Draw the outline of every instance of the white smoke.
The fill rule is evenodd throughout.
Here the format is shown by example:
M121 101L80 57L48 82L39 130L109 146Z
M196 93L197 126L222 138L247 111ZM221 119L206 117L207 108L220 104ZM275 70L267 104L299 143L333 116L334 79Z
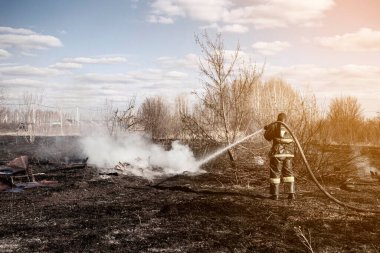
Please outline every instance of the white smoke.
M178 141L173 141L171 150L166 150L160 145L152 143L149 139L137 134L129 134L131 135L116 138L107 136L91 136L82 138L81 143L83 151L89 158L88 162L96 165L101 170L108 172L114 171L115 166L119 167L117 172L127 174L144 177L150 180L159 177L163 177L181 174L187 172L191 174L203 173L204 171L199 168L199 164L196 160L193 153L188 146L180 144ZM118 166L121 162L123 166Z
M375 172L379 173L380 171L375 167L371 166L369 157L363 156L355 159L355 163L356 167L360 170L358 172L359 176L366 177L364 176L369 176L371 172Z
M363 177L369 176L371 172L375 172L379 173L380 171L377 167L372 166L370 161L369 157L366 156L361 154L360 149L356 148L357 149L353 149L353 153L356 157L355 156L354 163L355 165L358 170L358 176Z

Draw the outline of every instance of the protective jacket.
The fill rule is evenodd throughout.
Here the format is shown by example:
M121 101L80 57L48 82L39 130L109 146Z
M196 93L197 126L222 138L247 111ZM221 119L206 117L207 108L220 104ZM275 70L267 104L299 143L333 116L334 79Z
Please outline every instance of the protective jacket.
M281 124L280 123L276 123L265 127L266 130L264 134L265 139L269 141L273 141L272 147L270 152L270 156L279 158L294 157L294 141L290 134L285 127Z
M285 184L287 193L289 194L288 199L294 199L295 188L293 172L292 163L292 159L294 156L294 141L290 134L284 126L280 123L276 123L265 127L265 131L264 135L265 139L269 141L273 141L272 147L269 155L270 157L270 192L273 199L278 199L280 189L279 187L281 180L282 175L282 180Z

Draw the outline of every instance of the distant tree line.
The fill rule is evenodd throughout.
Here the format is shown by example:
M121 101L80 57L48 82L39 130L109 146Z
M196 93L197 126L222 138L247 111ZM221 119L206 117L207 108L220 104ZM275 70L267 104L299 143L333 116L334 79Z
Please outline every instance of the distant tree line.
M110 135L115 135L121 132L130 131L143 131L155 139L195 139L217 144L226 144L231 143L275 120L278 113L285 112L288 116L290 125L294 130L307 152L315 144L363 144L380 145L380 116L366 119L359 103L355 97L339 97L332 100L327 112L323 114L317 103L314 94L310 93L303 94L281 79L262 80L263 69L259 69L254 65L241 60L239 44L232 53L225 50L221 34L212 39L206 32L195 37L196 42L202 50L202 55L199 61L199 66L203 89L195 94L195 100L189 100L185 95L177 96L172 102L158 96L148 97L137 107L136 100L132 99L122 108L114 106L109 100L105 103L102 122ZM33 107L37 103L41 103L43 97L25 93L23 96L24 108L12 110L2 105L6 99L6 93L3 89L0 93L0 127L19 122L26 122L35 124L54 121L63 123L67 118L72 121L79 120L79 116L67 115L61 112L52 110L43 110ZM229 150L230 161L234 160L233 150Z

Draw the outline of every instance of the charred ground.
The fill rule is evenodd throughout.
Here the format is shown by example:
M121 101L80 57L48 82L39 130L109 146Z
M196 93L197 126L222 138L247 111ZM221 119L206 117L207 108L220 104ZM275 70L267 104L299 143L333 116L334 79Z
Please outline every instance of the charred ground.
M194 177L183 175L163 180L149 181L131 176L120 175L116 176L99 175L99 171L91 166L81 169L60 169L59 163L65 157L80 153L74 137L37 139L33 145L23 143L22 138L4 137L1 143L1 159L6 160L25 154L45 159L55 159L56 165L32 164L34 172L44 172L45 175L36 176L37 180L57 180L58 186L31 188L18 193L0 192L1 206L0 252L308 252L307 248L302 242L300 231L311 241L311 245L315 252L379 252L380 216L368 213L360 213L337 206L324 197L308 179L297 178L298 193L296 202L289 202L283 194L279 202L270 200L267 194L267 165L262 166L254 165L251 152L238 152L239 158L236 169L231 168L225 157L221 157L205 166L208 173ZM327 189L335 196L356 205L378 208L380 203L379 195L380 189L379 184L356 184L354 189L343 190L338 182L326 184ZM366 149L368 157L375 158L379 149ZM47 148L51 152L41 152L42 148ZM197 148L199 155L205 150Z

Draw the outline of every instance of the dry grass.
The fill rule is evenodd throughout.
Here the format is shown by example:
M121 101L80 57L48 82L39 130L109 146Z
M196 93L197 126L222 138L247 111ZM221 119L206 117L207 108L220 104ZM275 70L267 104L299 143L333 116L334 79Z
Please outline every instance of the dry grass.
M294 227L294 230L297 236L301 242L306 248L310 253L314 253L314 251L311 244L311 237L310 230L307 230L308 236L308 237L306 236L304 231L302 230L301 226L297 226L299 227Z

